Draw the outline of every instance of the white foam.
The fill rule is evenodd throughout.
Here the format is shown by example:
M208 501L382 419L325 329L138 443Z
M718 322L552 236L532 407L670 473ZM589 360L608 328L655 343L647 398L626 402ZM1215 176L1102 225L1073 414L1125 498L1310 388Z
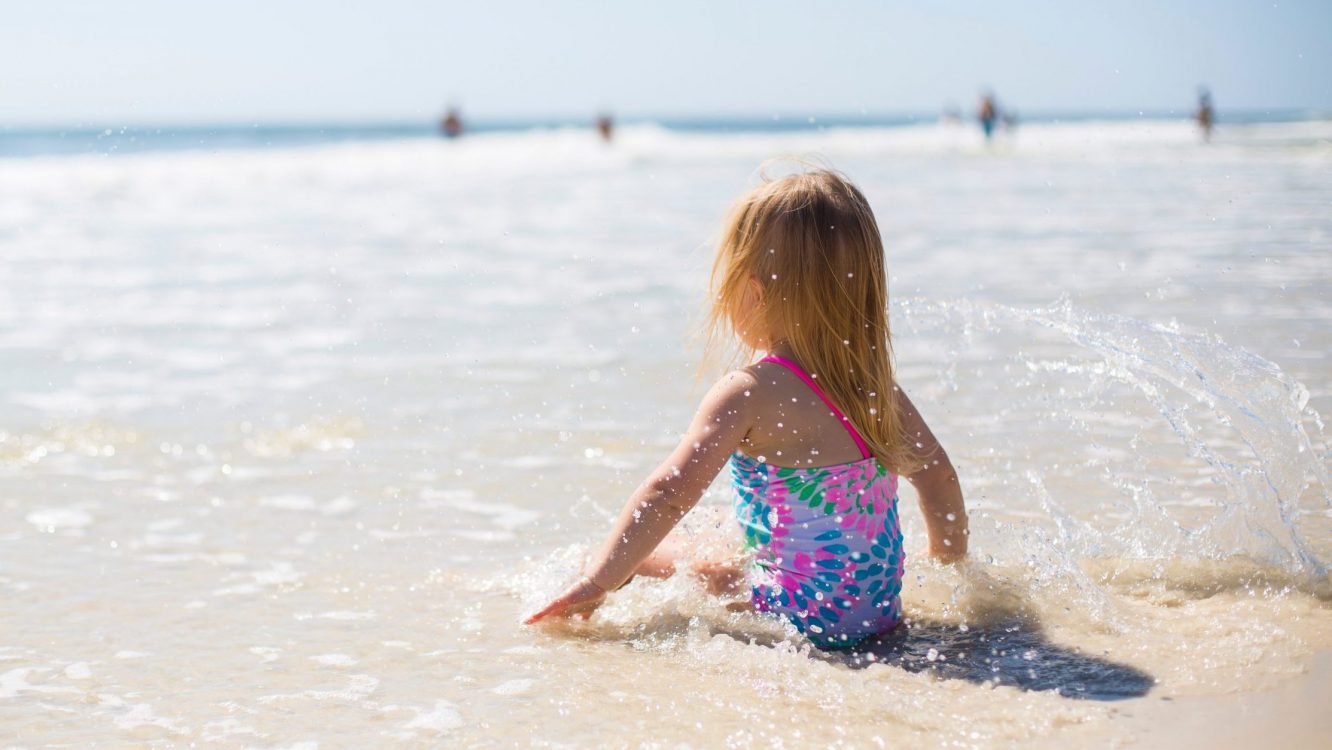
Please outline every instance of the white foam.
M28 675L45 671L30 667L16 668L0 674L0 698L12 698L24 693L58 694L63 693L80 693L77 689L32 683L28 681Z
M452 497L442 502L447 507L484 517L488 522L506 531L511 531L537 520L542 516L539 512L492 500L482 501L466 497Z
M348 676L346 688L329 690L311 689L297 692L262 696L257 699L261 703L273 703L306 700L319 702L330 701L353 702L363 700L377 691L380 684L379 679L369 675L359 674Z
M114 725L121 730L131 730L147 726L158 727L174 734L183 734L188 733L189 729L172 720L157 715L150 704L144 703L127 705L129 709L114 718Z
M444 734L466 725L455 705L445 700L436 700L432 708L428 709L414 709L417 713L414 717L401 725L402 729L407 730L409 736L419 731L437 734Z
M25 520L43 531L50 532L55 532L68 529L81 529L92 524L93 516L84 510L74 507L50 508L31 511L25 515Z
M68 679L80 680L91 679L92 673L89 663L81 661L69 664L64 668L63 673Z
M344 516L349 514L357 508L358 504L350 498L345 496L340 496L323 503L318 503L312 496L301 494L285 494L260 498L259 505L280 510L297 511L315 511L326 516Z
M353 666L357 664L357 660L345 654L335 653L330 653L309 657L312 661L325 666L341 667L340 668Z
M374 538L383 541L394 541L398 540L426 538L436 535L436 532L424 529L410 531L387 529L373 529L368 532Z
M313 510L317 507L315 500L310 495L287 494L261 498L260 505L277 509L302 511Z
M250 653L260 657L261 663L270 663L277 660L282 652L282 649L274 647L254 646L248 649Z
M514 679L503 682L491 689L492 692L501 695L520 695L529 692L535 683L533 679Z
M324 612L316 615L321 619L340 621L368 621L377 619L378 615L373 611L358 611L339 610Z

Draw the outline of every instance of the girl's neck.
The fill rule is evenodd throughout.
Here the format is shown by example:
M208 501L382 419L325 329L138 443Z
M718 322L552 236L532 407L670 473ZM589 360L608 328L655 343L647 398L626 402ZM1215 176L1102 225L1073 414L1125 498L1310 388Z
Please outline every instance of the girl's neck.
M773 342L767 349L766 355L775 355L790 360L794 360L794 353L788 343L784 339Z

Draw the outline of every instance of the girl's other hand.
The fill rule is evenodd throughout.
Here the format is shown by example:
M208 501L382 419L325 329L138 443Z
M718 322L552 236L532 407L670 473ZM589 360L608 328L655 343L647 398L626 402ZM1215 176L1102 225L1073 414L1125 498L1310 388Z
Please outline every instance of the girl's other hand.
M603 603L607 592L588 578L583 577L544 607L523 620L524 624L530 625L548 617L568 617L577 615L584 619L589 618L593 611Z

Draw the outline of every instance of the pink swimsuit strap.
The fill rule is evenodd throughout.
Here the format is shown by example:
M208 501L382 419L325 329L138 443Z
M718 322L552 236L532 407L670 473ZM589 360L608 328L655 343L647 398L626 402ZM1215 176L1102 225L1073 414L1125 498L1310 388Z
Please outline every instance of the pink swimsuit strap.
M868 459L873 455L861 435L852 423L808 374L798 365L792 361L777 355L770 354L759 361L770 362L778 364L788 369L803 381L815 394L821 398L831 411L840 421L859 449L863 459Z

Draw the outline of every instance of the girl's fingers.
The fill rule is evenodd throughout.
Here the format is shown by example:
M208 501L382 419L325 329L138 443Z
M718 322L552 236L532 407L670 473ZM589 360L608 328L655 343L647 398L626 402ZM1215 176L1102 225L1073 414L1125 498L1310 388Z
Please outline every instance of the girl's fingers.
M560 597L526 618L523 622L529 625L537 622L548 617L564 617L570 614L570 604L565 597Z
M568 608L567 596L561 596L544 607L526 618L523 624L532 624L549 616L561 616L567 613L562 611Z
M544 618L550 614L554 607L554 605L552 604L530 615L523 620L523 624L528 625L533 624Z
M581 586L561 595L541 609L524 619L524 624L532 624L548 617L568 617L576 614L586 621L604 598L604 594L597 592L590 592Z

